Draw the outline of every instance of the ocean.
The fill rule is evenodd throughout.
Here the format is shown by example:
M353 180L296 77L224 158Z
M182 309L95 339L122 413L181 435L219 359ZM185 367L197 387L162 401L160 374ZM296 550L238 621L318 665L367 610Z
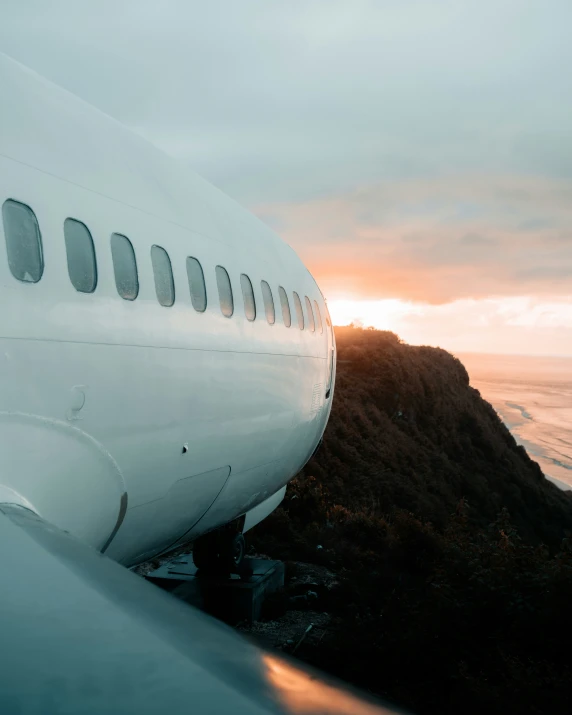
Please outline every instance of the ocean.
M492 404L519 444L523 445L532 459L538 462L546 477L564 489L572 489L572 358L562 358L455 353L468 370L471 385L480 391L482 397Z

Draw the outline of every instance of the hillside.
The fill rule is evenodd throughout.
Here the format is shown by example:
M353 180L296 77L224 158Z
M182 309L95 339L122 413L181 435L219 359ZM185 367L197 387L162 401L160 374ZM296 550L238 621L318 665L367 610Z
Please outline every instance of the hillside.
M567 536L572 527L572 495L553 486L506 429L491 406L469 384L468 372L456 358L441 349L404 345L393 333L337 327L338 361L336 387L332 415L320 451L290 486L282 507L253 531L252 545L272 556L289 560L291 576L300 571L299 562L313 563L330 573L328 585L312 585L312 608L329 614L320 638L308 639L295 654L419 713L569 712L571 658L561 658L572 638L572 619L569 602L572 585L572 546ZM272 616L305 607L294 575L284 596L274 602Z
M570 526L570 498L545 480L538 466L515 441L490 405L470 386L467 372L460 362L444 350L401 344L393 333L339 327L336 332L339 353L335 404L322 450L305 471L320 480L334 502L341 496L352 507L367 507L373 504L384 513L395 507L405 508L442 526L462 496L469 502L473 518L484 525L493 519L502 507L508 508L519 531L528 539L557 545L562 537L562 529Z

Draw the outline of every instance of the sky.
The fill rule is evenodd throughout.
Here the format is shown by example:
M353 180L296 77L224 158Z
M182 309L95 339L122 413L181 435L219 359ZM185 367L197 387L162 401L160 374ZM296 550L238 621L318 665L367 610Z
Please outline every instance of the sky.
M572 4L563 0L161 0L2 0L0 7L0 50L29 66L126 124L228 193L270 225L299 253L326 295L335 324L353 322L396 331L406 342L436 345L455 351L572 355Z

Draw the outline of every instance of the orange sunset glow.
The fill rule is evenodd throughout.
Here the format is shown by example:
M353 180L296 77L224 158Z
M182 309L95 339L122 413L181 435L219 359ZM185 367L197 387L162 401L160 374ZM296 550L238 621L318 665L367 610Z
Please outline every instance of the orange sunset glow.
M572 322L572 302L544 302L525 297L501 299L462 300L440 305L434 305L391 299L377 301L359 300L331 300L328 304L334 325L346 325L352 323L365 327L372 327L395 332L404 340L412 344L436 345L455 352L475 352L566 356L571 354Z
M351 323L394 331L408 343L435 345L454 351L572 356L572 254L568 247L572 217L572 180L515 176L458 175L444 178L386 181L341 193L336 196L291 203L275 203L258 206L257 213L272 226L301 254L327 297L333 322L340 325Z

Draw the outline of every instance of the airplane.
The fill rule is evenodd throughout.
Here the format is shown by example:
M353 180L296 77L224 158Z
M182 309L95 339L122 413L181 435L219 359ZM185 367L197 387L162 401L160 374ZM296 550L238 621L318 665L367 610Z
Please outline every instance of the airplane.
M0 451L0 526L5 588L0 596L4 662L0 674L1 712L157 712L160 702L187 705L195 712L237 712L389 712L248 643L125 569L191 541L196 566L240 570L244 563L244 534L280 505L288 482L301 470L318 447L330 414L335 382L336 345L327 304L316 282L293 249L237 203L120 123L8 57L0 54L0 245L0 361ZM297 694L291 703L278 682L291 682ZM304 699L314 686L323 694Z

